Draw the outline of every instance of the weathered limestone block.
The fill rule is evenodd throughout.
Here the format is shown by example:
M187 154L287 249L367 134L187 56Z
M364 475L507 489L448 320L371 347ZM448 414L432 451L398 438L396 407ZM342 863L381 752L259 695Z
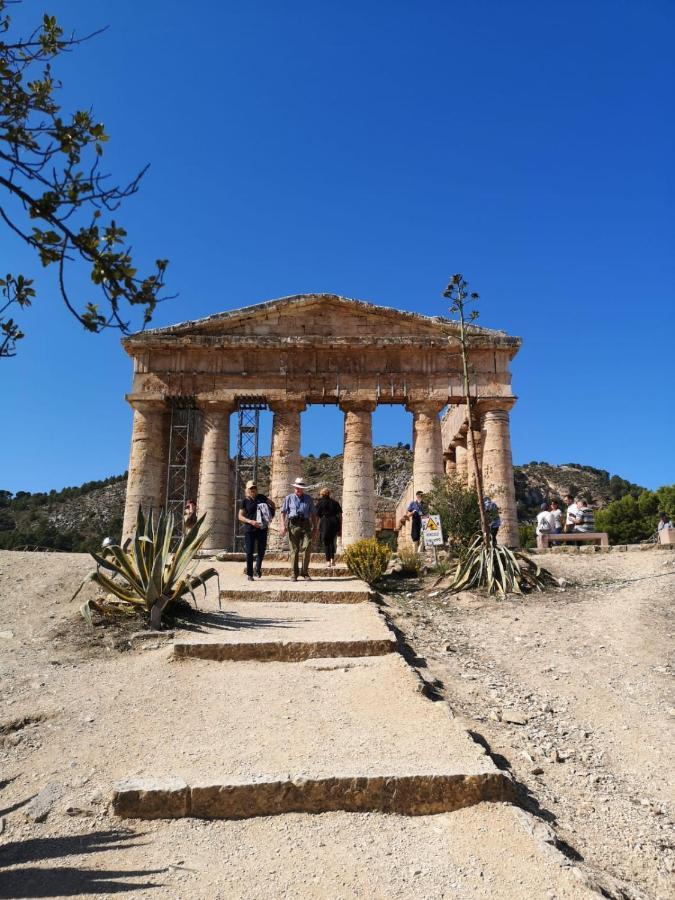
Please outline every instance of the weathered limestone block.
M233 407L228 404L211 402L202 404L203 420L203 439L200 466L198 499L197 503L198 515L206 515L203 527L209 533L203 549L222 549L230 546L232 539L232 505L229 443L230 439L230 415Z
M407 408L413 415L414 450L413 455L413 480L414 490L426 492L431 489L434 478L442 476L444 469L440 419L439 414L444 404L432 401L418 401L407 404Z
M455 449L456 461L456 477L461 485L466 486L468 482L468 460L466 442L462 443L457 440Z
M375 533L375 502L372 443L372 414L377 404L373 401L362 400L341 403L340 408L345 412L344 427L343 485L342 501L343 517L342 547L346 547L362 538L373 537Z
M123 527L123 541L134 535L139 506L147 513L151 508L156 511L164 505L165 499L168 446L168 409L162 401L132 400L131 404L134 409L133 426Z
M310 641L299 641L287 640L239 642L187 640L174 642L173 653L175 658L195 658L219 661L242 661L253 660L269 662L296 662L311 659L336 657L341 658L379 656L396 651L396 638L393 634L389 637L358 640Z
M273 419L270 467L270 497L277 506L278 511L268 535L268 547L273 550L282 549L287 545L287 539L280 534L280 528L282 523L280 507L284 499L291 491L291 485L295 479L301 476L300 453L300 442L301 436L300 417L307 404L297 399L270 401L270 407L274 414Z
M456 476L457 467L454 447L444 453L444 470L446 477L453 478Z
M483 470L484 491L498 506L500 511L501 525L498 534L499 543L512 547L519 547L519 538L509 425L509 408L492 408L485 411L482 418Z
M503 772L493 771L473 775L453 774L420 774L381 776L338 776L321 778L301 777L284 779L260 778L197 783L189 787L180 779L141 779L118 783L114 792L113 807L117 815L130 818L174 818L188 816L207 819L239 819L296 812L316 813L332 811L364 812L376 811L407 815L426 815L452 811L483 802L509 802L514 800L513 781Z
M176 777L164 778L141 778L124 780L116 784L113 794L113 809L116 815L126 818L140 818L147 819L184 817L190 815L190 789L184 780Z
M476 474L476 463L474 459L474 448L478 466L478 470L482 472L482 452L481 433L479 429L478 423L475 423L475 430L467 430L467 446L466 450L467 454L467 484L470 489L474 489L477 483Z

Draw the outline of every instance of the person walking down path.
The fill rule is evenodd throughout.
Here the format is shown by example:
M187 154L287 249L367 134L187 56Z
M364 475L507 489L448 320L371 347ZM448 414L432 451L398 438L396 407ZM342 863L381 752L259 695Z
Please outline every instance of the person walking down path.
M537 518L536 534L539 536L554 533L554 522L551 511L549 511L549 503L542 503Z
M245 497L239 502L238 519L244 526L244 534L246 557L246 573L249 581L253 581L253 562L256 555L255 574L260 579L262 575L262 565L266 549L269 524L276 510L275 504L267 496L258 493L257 486L254 481L247 481Z
M342 509L339 503L330 496L330 491L324 487L320 492L320 498L316 506L316 512L319 522L319 534L321 543L324 549L327 562L329 567L334 568L338 537L341 533L342 521Z
M297 478L292 485L293 492L285 497L281 510L282 518L281 535L288 533L291 552L292 581L297 581L300 576L309 580L309 565L311 553L311 542L316 530L316 524L317 520L312 497L306 493L307 485L302 478Z
M415 553L419 552L422 524L422 516L426 515L426 510L423 503L423 499L424 495L422 491L417 491L414 500L410 502L407 509L405 518L411 520L411 539Z

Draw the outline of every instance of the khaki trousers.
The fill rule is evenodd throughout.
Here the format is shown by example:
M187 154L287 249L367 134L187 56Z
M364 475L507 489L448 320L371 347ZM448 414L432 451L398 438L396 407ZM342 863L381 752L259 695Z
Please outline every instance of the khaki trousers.
M291 563L292 571L294 576L307 575L309 571L309 567L311 551L311 524L309 520L302 520L298 523L289 523L288 529L289 541L291 549Z

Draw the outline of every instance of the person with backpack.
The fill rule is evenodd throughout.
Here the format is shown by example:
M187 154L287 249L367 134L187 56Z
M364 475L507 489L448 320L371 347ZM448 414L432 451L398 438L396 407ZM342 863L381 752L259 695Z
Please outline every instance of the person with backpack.
M246 557L246 569L247 579L253 582L253 561L256 554L256 562L255 571L256 577L261 578L262 572L262 565L266 549L269 524L275 513L276 508L274 503L265 495L258 493L256 483L252 481L247 481L245 497L239 502L238 519L244 526L244 534Z

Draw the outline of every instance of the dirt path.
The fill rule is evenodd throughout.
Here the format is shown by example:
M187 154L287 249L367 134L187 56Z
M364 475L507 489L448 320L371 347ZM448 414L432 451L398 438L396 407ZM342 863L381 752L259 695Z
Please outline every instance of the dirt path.
M672 896L673 844L673 732L675 705L672 689L673 609L675 598L675 555L654 551L645 553L545 557L549 569L569 582L566 588L548 596L492 602L467 593L453 599L431 588L411 593L404 585L388 598L395 621L414 651L428 662L423 677L437 684L452 706L484 740L530 795L528 802L553 823L559 835L591 865L608 872L658 900Z
M443 815L406 817L374 813L269 816L243 821L121 821L110 813L111 778L128 772L130 756L140 765L185 765L205 734L203 719L176 687L177 670L167 662L167 645L149 640L126 653L128 633L82 628L71 594L91 564L85 555L0 553L0 897L115 896L202 898L361 898L578 900L592 897L582 870L552 848L544 823L507 804L485 803ZM668 614L675 584L675 558L658 553L554 560L555 572L580 581L584 587L527 601L446 603L432 589L392 599L391 612L429 666L421 674L443 680L454 708L531 791L529 800L592 865L634 885L605 896L665 898L670 835L667 803L670 711L667 689ZM252 752L275 725L261 730L259 717L273 676L291 683L282 663L216 663L216 667L242 666L241 700L230 705L245 723L228 743L228 709L220 709L222 738L230 753L249 752L242 742L250 732ZM329 760L336 751L328 733L339 726L334 703L310 736ZM44 822L25 815L32 797L52 782L58 793ZM275 704L280 737L296 712L291 691ZM382 695L372 720L400 704L396 689ZM528 721L521 726L498 720L508 707ZM208 662L194 661L194 675L215 676ZM302 758L289 738L288 761ZM376 743L357 752L369 760ZM168 716L148 730L163 709Z

